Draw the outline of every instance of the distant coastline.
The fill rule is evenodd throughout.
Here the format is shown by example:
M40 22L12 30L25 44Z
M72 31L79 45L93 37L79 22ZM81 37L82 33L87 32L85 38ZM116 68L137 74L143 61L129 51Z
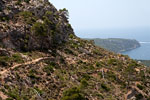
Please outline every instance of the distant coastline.
M123 50L119 52L122 53L130 51L138 48L142 46L141 45L136 47L130 48L127 49L129 50Z
M80 30L76 31L76 35L81 38L118 38L131 39L135 39L139 42L141 46L135 49L124 52L121 54L127 55L133 59L142 60L150 60L150 52L149 54L150 46L150 38L149 40L150 35L149 32L150 34L150 29L148 28L136 28L134 29L118 29L114 30L108 29L104 30L100 29L96 30Z
M107 50L118 53L126 52L137 48L140 47L140 43L136 40L134 39L130 39L116 38L112 38L104 39L98 38L95 38L91 39L85 39L88 40L93 40L95 44L96 45L106 49Z

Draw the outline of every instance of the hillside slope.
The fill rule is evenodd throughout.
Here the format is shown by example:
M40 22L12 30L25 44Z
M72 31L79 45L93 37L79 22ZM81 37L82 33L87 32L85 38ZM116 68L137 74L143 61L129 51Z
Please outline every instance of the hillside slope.
M110 51L112 51L118 53L124 52L127 51L138 48L139 46L140 48L140 43L138 41L130 39L124 39L118 38L114 38L102 39L97 38L93 39L87 39L89 40L93 40L95 44L96 45L104 48Z
M150 100L150 68L144 66L139 64L135 61L126 56L107 51L101 48L96 46L91 42L81 39L75 36L71 27L67 20L67 18L64 14L62 15L59 14L61 11L54 10L51 17L44 22L42 18L45 14L37 18L34 23L25 23L23 18L15 17L18 21L13 20L14 16L8 20L4 20L6 16L1 20L0 24L1 28L0 33L2 37L5 32L8 34L6 38L1 38L0 59L0 99L3 100L126 100L130 100L134 98L138 100ZM23 11L19 9L29 8L33 10L26 10L35 15L33 11L43 12L48 10L44 9L35 8L39 5L47 5L47 6L51 12L54 7L46 0L27 0L21 1L9 0L9 2L0 1L1 8L3 13L5 8L10 7L11 13L17 6L19 10L18 14ZM30 41L25 41L26 33L20 29L16 36L16 34L18 23L22 23L18 25L24 24L25 26L29 25L29 29L25 29L29 35ZM56 22L61 20L59 28L56 27L58 23ZM53 25L45 23L48 21L52 21ZM28 45L20 45L19 43L28 44ZM49 33L50 31L55 33L55 35ZM52 15L57 12L58 12L58 15ZM27 20L32 17L27 16ZM35 24L35 23L40 22L40 24ZM31 42L33 46L29 45ZM57 28L53 30L53 27ZM21 34L21 37L17 36Z

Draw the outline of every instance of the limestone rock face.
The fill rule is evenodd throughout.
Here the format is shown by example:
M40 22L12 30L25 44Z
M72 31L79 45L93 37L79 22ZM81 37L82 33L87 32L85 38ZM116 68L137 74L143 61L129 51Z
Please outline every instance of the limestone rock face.
M67 17L63 14L62 15L62 11L57 11L57 10L52 4L47 1L49 0L8 0L0 0L0 45L6 48L9 48L18 50L23 51L36 50L47 49L51 49L51 47L56 46L61 43L67 41L68 39L69 34L74 34L73 30L68 21Z

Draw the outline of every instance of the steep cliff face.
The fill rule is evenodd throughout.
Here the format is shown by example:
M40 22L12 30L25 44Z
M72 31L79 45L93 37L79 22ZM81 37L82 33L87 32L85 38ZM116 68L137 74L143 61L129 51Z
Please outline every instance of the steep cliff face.
M57 44L59 44L67 40L69 34L73 34L74 33L70 25L67 20L67 16L64 14L67 14L67 11L63 10L59 11L57 11L55 7L46 0L0 0L0 5L2 5L0 9L0 39L1 45L7 48L11 48L25 51L30 50L45 49L49 49L53 46Z
M65 9L58 11L46 0L9 0L5 1L0 0L1 7L0 26L0 39L1 43L0 52L0 100L131 100L135 99L140 100L150 100L150 68L144 66L140 64L126 56L109 52L99 47L96 47L93 43L79 38L74 35L71 27L67 20L67 13ZM27 52L20 52L19 50L23 51Z

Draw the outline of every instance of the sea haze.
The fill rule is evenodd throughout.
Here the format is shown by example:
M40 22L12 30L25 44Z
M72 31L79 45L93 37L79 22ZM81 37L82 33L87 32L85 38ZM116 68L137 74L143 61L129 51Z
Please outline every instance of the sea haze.
M139 28L135 29L126 29L110 30L84 30L76 31L76 35L79 37L84 38L122 38L131 39L135 39L139 41L141 45L142 46L138 48L130 51L124 52L121 54L127 55L134 59L146 60L150 60L150 29L148 28Z

